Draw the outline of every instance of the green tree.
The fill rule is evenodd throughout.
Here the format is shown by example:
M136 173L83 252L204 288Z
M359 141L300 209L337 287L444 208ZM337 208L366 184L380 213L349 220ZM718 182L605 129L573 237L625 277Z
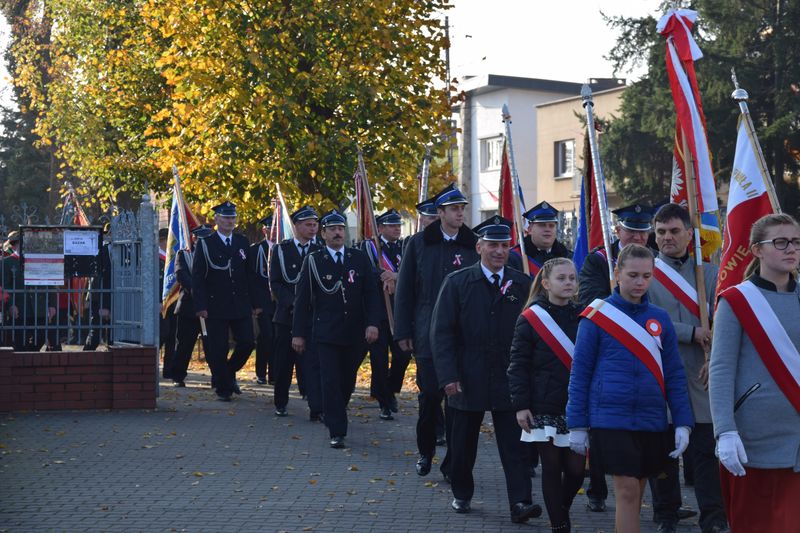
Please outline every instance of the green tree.
M749 106L782 207L786 212L796 213L800 202L797 185L799 168L797 157L800 146L800 86L800 37L797 22L800 18L800 4L783 0L696 0L691 7L699 12L694 35L705 56L696 63L697 78L708 127L708 138L718 184L729 181L734 156L738 107L730 97L733 87L730 76L731 67L735 67L740 84L750 93ZM603 161L607 176L624 198L631 201L641 198L657 201L668 195L671 172L675 117L665 64L665 40L656 31L656 20L651 17L640 18L606 17L609 27L620 32L616 47L608 54L618 71L644 64L648 66L647 75L626 90L622 98L621 117L612 121L602 143ZM661 8L665 13L670 1Z

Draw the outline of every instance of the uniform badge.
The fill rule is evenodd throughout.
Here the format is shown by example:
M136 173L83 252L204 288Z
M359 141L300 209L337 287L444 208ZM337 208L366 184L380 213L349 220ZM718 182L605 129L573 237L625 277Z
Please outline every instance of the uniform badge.
M348 275L348 282L352 284L356 280L354 280L356 272L357 271L350 269Z
M659 349L663 349L660 336L662 332L662 326L657 320L653 319L649 319L645 324L645 328L648 333L653 336L659 348Z
M246 254L244 250L240 248L239 251L240 257L241 255L242 260L246 260Z
M509 279L508 281L501 286L500 290L503 295L505 295L508 289L512 284L512 281L514 280Z
M331 274L327 274L326 276L325 274L325 279L328 280L332 280L332 276Z
M453 263L452 264L457 266L461 266L462 262L461 254L455 254Z

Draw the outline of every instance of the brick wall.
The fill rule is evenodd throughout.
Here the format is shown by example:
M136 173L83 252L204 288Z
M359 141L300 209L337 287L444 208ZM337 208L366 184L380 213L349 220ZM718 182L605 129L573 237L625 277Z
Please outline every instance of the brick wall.
M72 409L150 409L156 406L156 347L112 347L108 352L16 352L6 349L0 349L0 411Z

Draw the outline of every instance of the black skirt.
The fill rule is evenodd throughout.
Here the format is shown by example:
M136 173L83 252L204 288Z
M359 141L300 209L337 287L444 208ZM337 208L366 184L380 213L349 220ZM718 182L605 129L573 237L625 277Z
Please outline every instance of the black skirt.
M663 473L674 444L671 432L653 432L607 429L591 429L589 434L590 442L589 453L592 461L599 465L605 474L634 477L640 479L655 477Z

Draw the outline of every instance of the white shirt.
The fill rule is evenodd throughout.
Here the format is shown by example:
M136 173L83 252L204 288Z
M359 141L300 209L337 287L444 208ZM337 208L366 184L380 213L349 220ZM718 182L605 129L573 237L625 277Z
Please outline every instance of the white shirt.
M341 255L341 259L343 264L344 258L344 247L338 250L336 250L326 245L326 247L330 255L334 262L336 262L337 258L336 259L336 254L338 251Z
M440 225L440 229L442 233L445 242L453 241L457 239L458 232L453 236L448 235Z
M233 241L233 234L232 234L228 236L223 235L221 232L217 231L218 236L219 236L223 243L224 245L227 241L231 245L232 245Z
M302 244L297 238L293 239L298 252L301 256L303 255L303 251ZM305 249L307 255L310 249L310 245L311 241L308 241L305 245Z
M486 278L487 278L490 283L494 284L494 280L492 276L496 273L491 272L481 261L480 263L481 268ZM501 282L503 278L504 270L504 266L495 274L499 275L499 282Z

